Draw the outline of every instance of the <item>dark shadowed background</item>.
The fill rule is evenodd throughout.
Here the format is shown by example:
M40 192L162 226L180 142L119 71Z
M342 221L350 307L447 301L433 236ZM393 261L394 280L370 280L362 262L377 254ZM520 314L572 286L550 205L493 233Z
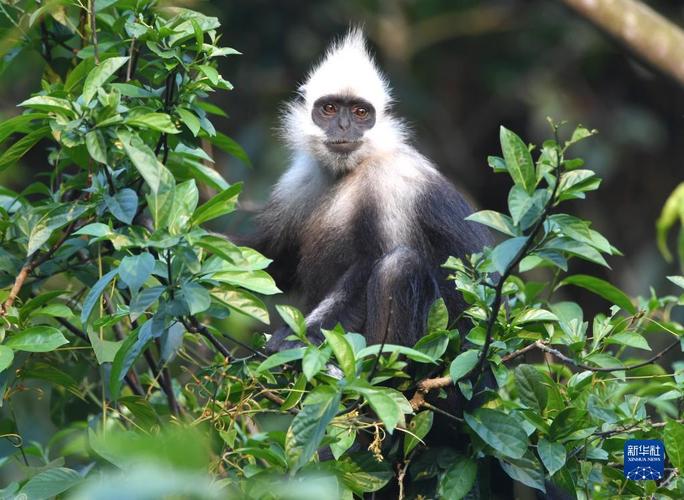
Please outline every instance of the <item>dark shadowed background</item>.
M605 179L600 191L571 207L580 217L590 219L626 256L611 258L602 276L631 294L647 294L651 283L662 293L673 288L663 277L677 272L676 265L666 263L656 249L654 223L667 196L684 177L684 97L680 86L634 59L623 48L557 1L541 0L362 0L294 1L236 0L186 3L193 8L220 17L224 43L244 53L223 62L222 74L235 85L235 91L214 96L214 102L229 113L230 119L216 119L215 126L242 144L252 160L252 168L217 151L218 166L229 180L246 180L243 207L253 209L265 201L270 186L286 168L288 155L274 134L282 101L291 98L297 85L333 38L342 34L350 24L363 24L378 60L395 89L396 112L411 124L418 147L481 208L505 209L508 178L494 174L487 165L486 156L499 153L498 134L501 123L536 144L549 136L546 116L598 129L600 134L575 151ZM17 113L14 104L28 97L42 68L41 59L23 57L1 77L3 117ZM23 167L3 172L1 182L16 188L28 184L44 157L37 150L23 160ZM646 2L677 24L684 24L684 8L679 1ZM246 213L214 226L217 230L242 231L250 224ZM588 306L587 314L603 310L607 305L591 295L578 297ZM590 264L574 263L571 271L582 272ZM581 290L568 290L564 293L582 294Z

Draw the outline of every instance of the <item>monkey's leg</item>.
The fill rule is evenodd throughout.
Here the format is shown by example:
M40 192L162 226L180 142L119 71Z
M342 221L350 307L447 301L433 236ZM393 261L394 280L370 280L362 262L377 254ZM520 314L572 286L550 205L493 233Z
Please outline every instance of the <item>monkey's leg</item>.
M367 289L367 315L365 331L368 344L381 344L387 331L386 343L390 343L413 346L418 339L424 335L430 306L439 296L439 289L433 271L417 252L407 247L398 247L377 261L371 273Z

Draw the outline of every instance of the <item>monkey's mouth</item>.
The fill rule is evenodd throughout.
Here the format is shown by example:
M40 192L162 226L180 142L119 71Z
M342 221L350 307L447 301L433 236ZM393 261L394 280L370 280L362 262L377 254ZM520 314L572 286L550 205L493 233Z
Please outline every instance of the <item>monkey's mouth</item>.
M341 154L349 154L356 150L361 145L361 141L335 140L333 141L326 141L325 144L330 151Z

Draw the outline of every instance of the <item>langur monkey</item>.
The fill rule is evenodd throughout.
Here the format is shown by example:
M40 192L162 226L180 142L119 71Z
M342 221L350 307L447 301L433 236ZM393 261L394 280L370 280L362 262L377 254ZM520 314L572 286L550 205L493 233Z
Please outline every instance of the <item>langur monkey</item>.
M447 278L448 273L440 267L450 255L463 258L489 244L489 236L484 226L464 220L473 210L449 181L409 143L406 126L391 114L392 97L388 83L368 52L362 32L356 28L330 47L321 63L314 68L299 89L298 96L285 110L281 132L292 153L289 167L276 184L267 205L257 219L257 231L248 243L274 261L268 269L282 290L295 290L301 295L309 339L319 344L322 340L321 328L332 328L339 322L348 331L363 333L369 345L385 342L412 346L424 333L430 305L442 296L453 320L466 305ZM297 345L287 338L293 333L284 326L272 334L266 349L273 352Z

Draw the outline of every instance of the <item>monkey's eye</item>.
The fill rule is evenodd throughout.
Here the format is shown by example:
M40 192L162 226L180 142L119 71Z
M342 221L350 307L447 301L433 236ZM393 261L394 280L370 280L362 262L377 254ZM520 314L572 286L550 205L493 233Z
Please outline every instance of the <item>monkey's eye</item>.
M368 110L362 107L358 107L353 110L353 112L357 117L362 118L366 118L368 114Z
M336 106L330 103L326 103L328 104L324 104L322 108L324 112L325 113L331 115L335 113L336 111Z

